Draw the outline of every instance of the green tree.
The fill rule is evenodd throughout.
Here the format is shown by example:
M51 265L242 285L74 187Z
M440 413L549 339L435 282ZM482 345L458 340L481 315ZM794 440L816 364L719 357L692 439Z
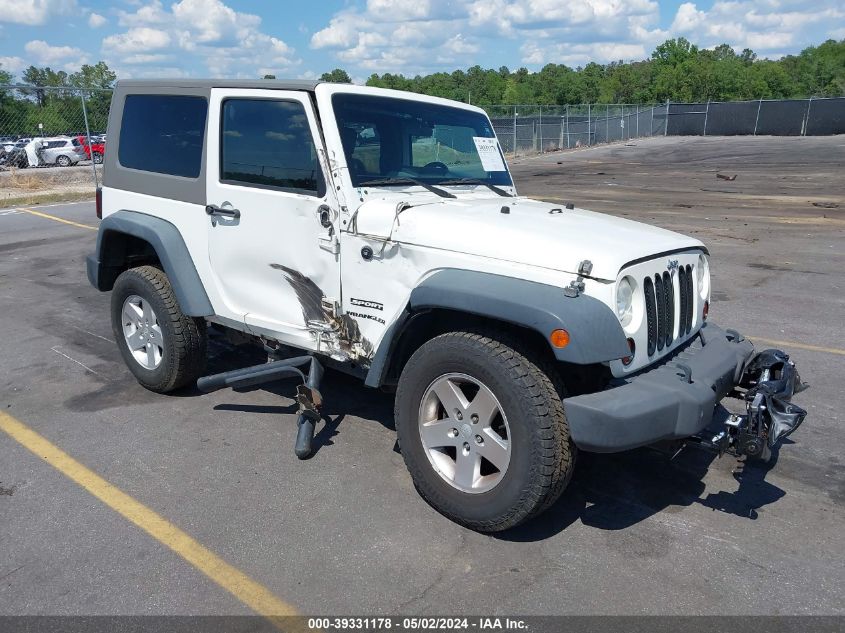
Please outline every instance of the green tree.
M338 83L352 83L351 78L345 70L338 68L331 70L333 71L323 73L320 78L322 81Z
M92 66L85 63L79 71L71 74L68 78L68 82L72 87L91 89L112 89L117 78L116 73L109 69L105 62L101 61Z
M0 64L0 85L7 85L12 83L14 78L13 74L7 71L2 68L2 64Z
M650 57L656 62L676 67L686 61L697 56L699 49L684 38L669 39L657 47Z
M64 71L53 71L50 67L40 68L31 65L23 72L22 77L23 83L36 87L36 89L30 90L26 90L24 94L31 94L35 96L37 101L40 106L44 106L49 96L55 95L56 91L48 91L39 88L49 87L55 88L68 86L68 74Z

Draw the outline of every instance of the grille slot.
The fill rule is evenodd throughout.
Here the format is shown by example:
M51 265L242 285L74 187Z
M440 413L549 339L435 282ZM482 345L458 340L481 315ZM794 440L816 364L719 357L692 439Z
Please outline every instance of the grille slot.
M657 351L661 351L665 343L666 311L663 278L659 273L654 278L654 283L656 299L657 319L657 340L656 345Z
M687 272L687 288L688 300L686 318L686 332L688 333L691 331L693 318L694 304L693 267L689 265L686 266Z
M688 265L679 269L679 283L682 284L681 289L686 298L685 304L682 295L682 321L684 334L688 334L691 331L694 305L693 270L692 266ZM681 277L680 273L685 273Z
M688 275L688 266L681 266L678 271L678 275L680 302L679 337L686 335L689 330L689 323L687 318L688 314L688 306L690 298L687 285Z
M647 352L649 356L654 355L657 339L657 327L656 306L654 290L654 286L651 277L646 277L643 283L647 322Z
M668 272L663 272L663 279L664 301L665 319L664 328L665 346L669 347L673 341L674 337L674 315L675 309L674 288L672 278Z
M643 286L647 331L647 352L649 356L671 346L675 339L674 327L676 313L678 320L678 329L677 338L681 339L687 336L692 328L694 304L693 267L688 265L678 267L677 279L678 287L678 298L675 297L674 280L669 272L658 273L653 276L648 276L643 279Z

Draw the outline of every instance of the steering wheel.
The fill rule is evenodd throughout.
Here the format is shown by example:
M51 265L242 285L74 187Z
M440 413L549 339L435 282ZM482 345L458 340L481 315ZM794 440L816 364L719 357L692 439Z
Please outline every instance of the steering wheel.
M447 173L449 170L448 166L442 162L438 161L434 161L424 165L423 170L428 171L433 171L443 173Z

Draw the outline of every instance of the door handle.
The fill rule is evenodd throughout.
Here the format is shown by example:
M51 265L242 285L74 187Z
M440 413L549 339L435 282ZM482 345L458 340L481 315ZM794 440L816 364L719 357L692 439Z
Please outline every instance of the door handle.
M328 228L332 227L332 208L324 204L319 207L317 211L319 220L323 228Z
M230 208L222 208L215 205L208 205L204 208L208 216L224 216L236 219L240 217L240 212L238 209Z

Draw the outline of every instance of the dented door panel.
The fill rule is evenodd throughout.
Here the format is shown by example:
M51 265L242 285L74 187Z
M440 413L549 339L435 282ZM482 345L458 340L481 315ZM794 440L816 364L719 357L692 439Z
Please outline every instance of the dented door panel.
M324 154L312 106L306 94L292 91L215 89L211 93L209 116L209 133L207 181L209 207L207 211L208 255L216 289L230 314L237 314L248 330L305 348L318 349L319 337L313 332L331 328L330 317L319 309L322 302L328 304L340 296L339 256L319 244L336 238L334 225L324 226L321 209L338 207L321 164ZM329 220L336 220L337 212L328 213Z

